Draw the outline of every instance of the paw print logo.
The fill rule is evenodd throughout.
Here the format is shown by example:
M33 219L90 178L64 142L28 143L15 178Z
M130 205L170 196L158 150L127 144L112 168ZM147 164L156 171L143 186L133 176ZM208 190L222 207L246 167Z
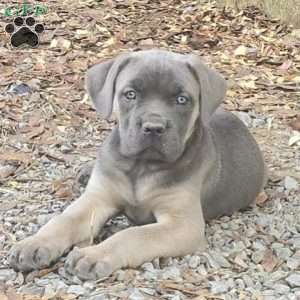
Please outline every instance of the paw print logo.
M32 47L37 47L39 43L39 34L41 34L44 30L44 26L40 23L36 24L36 22L34 18L30 16L25 18L21 17L16 17L13 22L6 25L5 30L7 33L11 34L11 45L15 47L18 47L24 44L26 44Z

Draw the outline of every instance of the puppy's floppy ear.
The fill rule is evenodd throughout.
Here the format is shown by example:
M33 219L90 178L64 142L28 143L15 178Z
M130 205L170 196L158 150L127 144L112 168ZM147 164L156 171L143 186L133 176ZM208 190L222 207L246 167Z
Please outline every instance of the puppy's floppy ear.
M111 59L97 64L91 67L87 72L85 82L86 80L86 88L100 117L104 119L108 119L112 113L113 105L113 101L115 93L115 85L117 77L120 72L129 62L130 54L123 54L114 59Z
M211 115L213 114L216 109L221 103L225 96L226 92L226 82L222 75L215 70L210 68L204 64L198 56L191 54L192 55L187 55L187 59L189 67L192 72L197 79L200 85L201 100L200 104L201 110L201 117L204 123L208 123Z

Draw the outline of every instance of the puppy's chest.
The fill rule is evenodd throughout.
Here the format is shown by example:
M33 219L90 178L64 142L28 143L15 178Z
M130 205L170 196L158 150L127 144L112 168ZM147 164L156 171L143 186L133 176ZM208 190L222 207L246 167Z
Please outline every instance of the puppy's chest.
M155 190L159 189L160 183L160 172L156 172L146 166L141 165L137 165L133 169L126 173L125 177L127 193L126 201L131 205L138 206L145 206L149 205L153 196Z
M152 176L146 176L139 173L139 176L126 176L126 182L125 187L126 193L124 193L124 198L125 203L123 203L124 207L124 212L132 222L139 225L144 224L151 223L155 221L153 214L153 210L155 201L154 191L157 190L157 186L155 178Z

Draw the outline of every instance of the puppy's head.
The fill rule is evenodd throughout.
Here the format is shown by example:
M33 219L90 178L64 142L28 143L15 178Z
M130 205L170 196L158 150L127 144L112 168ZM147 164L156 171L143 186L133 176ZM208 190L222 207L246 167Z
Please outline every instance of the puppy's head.
M97 64L88 70L86 81L88 92L100 116L108 119L114 107L117 111L120 135L120 151L122 155L129 157L137 157L151 160L174 161L183 153L187 141L192 134L197 120L201 124L207 124L211 116L224 97L226 90L225 80L219 73L205 66L197 56L177 54L159 50L149 50L120 55L116 58Z

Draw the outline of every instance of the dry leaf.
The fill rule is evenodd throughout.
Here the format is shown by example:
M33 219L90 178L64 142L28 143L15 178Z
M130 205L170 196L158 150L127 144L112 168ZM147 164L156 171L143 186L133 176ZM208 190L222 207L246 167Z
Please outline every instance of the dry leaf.
M24 163L27 164L32 160L32 158L30 154L22 152L11 152L7 151L4 153L0 153L0 161L19 161Z
M154 44L154 42L152 38L148 38L148 39L141 40L139 43L139 46L144 47L152 47Z
M53 182L52 185L52 193L55 193L56 196L61 199L68 199L72 197L73 195L72 185L66 180L65 179L63 180L58 180Z
M0 211L6 211L11 210L11 209L16 207L17 206L17 202L15 201L10 200L9 202L1 202Z
M248 48L242 45L240 46L234 51L234 55L237 56L243 56L247 55L248 51Z
M247 268L248 266L241 256L238 254L234 259L234 263L235 263L241 267L243 268Z
M7 296L1 292L0 293L0 300L11 300L7 297L9 296Z
M268 200L268 196L264 191L262 192L257 196L255 201L257 205L261 207L264 206L265 202Z
M53 39L50 44L50 48L63 48L64 50L68 50L70 49L72 44L71 41L60 37L56 39Z
M58 262L53 266L49 268L47 268L40 270L36 270L29 273L26 277L26 283L33 281L35 278L39 278L44 276L52 272L58 270L61 266L62 268L63 264L62 262Z
M277 68L284 71L287 71L292 65L293 64L291 60L288 60L286 61L281 65Z
M45 129L44 124L40 124L40 126L36 127L32 127L32 128L28 134L26 134L26 137L29 139L33 139L39 136L43 133Z
M42 118L41 111L39 110L37 110L33 112L30 116L28 124L31 127L35 127L40 125Z
M262 263L261 263L266 272L272 272L278 264L279 263L279 259L274 255L272 250L271 249L267 249L264 256Z
M295 120L291 122L290 123L289 125L292 129L300 132L300 115L299 115L296 120Z
M16 171L17 167L13 165L1 165L0 163L0 180L8 177L12 175Z
M300 142L300 132L296 132L294 133L296 134L291 137L290 138L288 142L288 145L291 146L292 146L297 143Z
M7 295L9 300L22 300L24 299L22 295L18 293L17 292L13 287L9 287L6 292L6 296ZM1 300L1 295L0 298Z
M300 83L300 76L295 76L292 80L293 82Z
M244 89L257 89L256 85L254 80L250 80L250 79L248 80L240 80L238 83L239 86Z

